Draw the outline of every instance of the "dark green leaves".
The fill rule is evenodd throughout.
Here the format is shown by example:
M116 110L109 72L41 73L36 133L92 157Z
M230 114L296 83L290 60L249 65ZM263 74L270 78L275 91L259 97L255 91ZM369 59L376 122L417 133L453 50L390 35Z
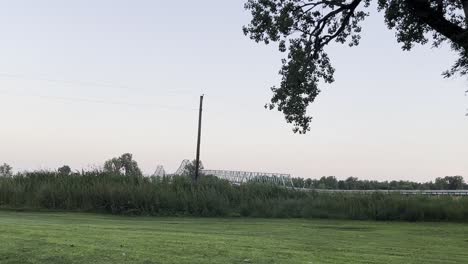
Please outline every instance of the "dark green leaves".
M252 19L248 25L243 28L244 33L257 42L263 42L267 45L271 42L278 42L278 47L281 52L288 52L287 57L282 60L282 66L279 73L282 77L280 85L272 88L273 96L270 103L265 106L270 109L277 109L284 114L287 122L294 124L294 132L305 133L310 129L311 117L307 115L307 108L315 99L320 92L319 85L333 82L334 69L324 49L332 41L351 46L357 46L361 38L360 34L362 30L360 24L368 14L365 10L370 4L370 0L248 0L244 7L252 14ZM467 14L463 11L468 9L468 0L461 1L445 0L378 0L378 10L384 12L385 22L390 29L396 30L396 37L398 42L402 43L402 50L409 50L416 44L425 44L432 40L432 47L438 47L443 43L449 40L453 50L458 52L460 56L451 69L443 73L446 78L458 74L464 75L468 73L468 45Z
M278 43L278 47L281 52L288 52L287 58L283 59L280 74L282 78L280 85L272 87L273 96L267 108L280 110L285 116L286 121L294 125L293 132L306 133L310 128L311 117L307 115L307 106L313 102L320 91L318 87L319 83L330 83L334 81L333 77L334 71L324 47L332 41L348 44L354 46L359 44L361 28L359 24L368 14L361 10L356 10L362 2L364 8L368 6L370 0L355 0L349 1L339 0L309 1L287 0L249 0L244 7L252 13L251 23L243 28L245 34L257 42L268 44L272 41Z

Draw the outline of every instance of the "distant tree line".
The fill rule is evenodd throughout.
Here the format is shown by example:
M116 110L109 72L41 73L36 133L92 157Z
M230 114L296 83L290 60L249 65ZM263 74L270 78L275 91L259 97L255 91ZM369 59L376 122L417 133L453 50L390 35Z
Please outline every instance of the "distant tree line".
M468 189L468 183L465 182L462 176L452 176L438 177L433 181L422 183L410 181L389 181L361 180L356 177L349 177L344 180L339 180L334 176L324 176L319 179L307 179L296 177L291 179L293 186L297 188L318 189L353 190L464 190ZM137 163L133 158L132 154L126 153L108 160L104 164L102 171L105 172L129 176L144 176ZM0 177L13 177L12 167L5 163L0 166ZM195 160L186 166L183 176L193 177L195 173ZM60 175L71 175L73 170L67 165L58 168L57 171ZM203 165L200 161L200 169L203 169Z
M464 182L463 176L453 176L439 177L434 181L423 183L408 181L385 181L365 180L361 180L355 177L349 177L344 180L339 180L333 176L324 176L319 179L314 179L292 178L293 186L301 188L320 189L358 190L457 190L468 189L468 184Z

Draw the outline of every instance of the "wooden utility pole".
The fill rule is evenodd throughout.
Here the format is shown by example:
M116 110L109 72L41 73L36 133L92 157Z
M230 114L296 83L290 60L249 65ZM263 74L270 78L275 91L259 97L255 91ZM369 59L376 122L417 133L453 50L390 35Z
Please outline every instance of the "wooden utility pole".
M199 114L198 131L197 146L196 155L195 174L194 182L197 182L199 177L199 173L200 167L199 169L200 161L200 147L201 133L202 115L202 111L203 99L204 95L201 95L200 98Z

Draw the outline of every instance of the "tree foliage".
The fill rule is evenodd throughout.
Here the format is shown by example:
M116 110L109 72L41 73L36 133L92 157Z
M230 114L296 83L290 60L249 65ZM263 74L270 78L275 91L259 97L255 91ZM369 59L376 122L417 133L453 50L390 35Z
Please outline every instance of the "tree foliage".
M463 189L464 187L464 180L462 176L447 176L443 178L437 178L435 181L435 185L438 189L445 190L456 190Z
M66 165L63 166L58 168L57 170L59 174L64 175L69 175L71 174L71 170L70 166Z
M334 69L325 48L331 41L352 46L358 45L361 38L361 23L369 14L370 0L248 0L245 5L245 9L249 10L252 16L250 23L242 29L253 41L266 43L277 42L280 52L287 52L287 57L283 59L280 74L282 78L279 86L272 87L273 96L270 103L266 107L279 110L284 114L287 122L294 124L294 132L305 133L310 129L310 123L312 119L306 112L308 105L314 101L320 92L319 84L334 82ZM448 42L459 55L452 68L442 73L446 78L458 73L464 75L468 73L468 35L466 14L468 10L468 0L378 0L378 10L384 13L385 22L388 28L396 31L397 41L402 44L402 50L409 50L416 44L426 44L431 41L433 47L439 47L443 42Z
M399 181L387 181L365 180L361 180L356 177L349 177L344 180L338 180L333 176L324 176L319 179L313 179L293 178L294 187L316 189L327 189L350 190L455 190L468 189L468 183L466 185L462 176L450 176L440 177L433 181L421 183L420 182L406 181L401 180Z
M191 160L193 161L189 163L185 166L183 175L181 176L188 176L194 179L196 170L196 160ZM203 170L204 168L202 161L200 159L199 164L199 170Z
M142 176L142 173L136 161L134 160L133 159L132 154L128 153L126 153L118 157L116 157L109 160L105 162L104 167L104 171L106 172L118 174L122 174L128 176Z
M0 177L11 177L13 175L12 168L11 166L5 163L2 165L0 165Z

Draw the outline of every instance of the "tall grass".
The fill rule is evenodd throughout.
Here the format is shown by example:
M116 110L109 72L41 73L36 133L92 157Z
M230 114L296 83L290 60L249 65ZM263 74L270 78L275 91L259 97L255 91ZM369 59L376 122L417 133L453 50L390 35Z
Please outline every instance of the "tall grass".
M57 210L96 212L116 214L168 216L231 216L264 217L328 218L349 219L380 220L431 221L468 221L468 198L389 195L376 193L371 195L361 194L332 194L297 191L267 184L251 183L236 186L214 177L206 176L202 177L198 184L192 186L190 178L181 176L169 177L138 177L95 171L69 175L52 172L33 172L20 174L13 177L0 177L0 208L8 209Z

